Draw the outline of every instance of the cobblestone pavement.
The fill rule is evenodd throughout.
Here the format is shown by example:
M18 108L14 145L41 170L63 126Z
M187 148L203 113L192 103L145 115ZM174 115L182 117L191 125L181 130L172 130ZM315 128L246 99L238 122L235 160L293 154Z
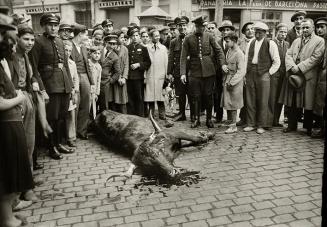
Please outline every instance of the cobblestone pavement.
M124 184L122 179L118 179L105 185L105 181L109 175L127 170L130 163L128 159L107 149L93 138L87 141L78 141L77 153L69 155L65 155L63 160L57 161L51 160L47 157L41 157L40 162L44 163L45 167L42 171L37 172L37 177L44 179L47 183L35 189L42 201L19 213L28 216L29 221L38 227L67 226L83 226L87 227L100 226L140 226L144 227L165 226L192 226L197 227L204 226L245 227L252 226L301 227L320 226L321 188L323 145L323 140L314 140L300 133L283 134L280 129L274 129L262 135L252 132L246 133L242 132L232 135L227 135L223 133L224 128L214 128L217 132L216 140L200 148L189 149L176 160L176 165L190 169L201 170L201 176L208 177L196 185L175 187L169 189L150 186L142 190L133 187L142 177L135 175ZM188 129L189 125L184 122L184 127Z

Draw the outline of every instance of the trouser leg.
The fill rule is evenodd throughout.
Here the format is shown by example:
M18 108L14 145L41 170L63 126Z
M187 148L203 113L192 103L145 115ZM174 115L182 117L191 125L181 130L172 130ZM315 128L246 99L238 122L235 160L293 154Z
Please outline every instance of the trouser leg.
M165 105L163 101L157 101L159 116L160 119L166 119L165 109Z
M229 121L230 119L230 124L235 124L236 122L237 110L227 110L227 116Z
M213 101L212 95L206 95L204 96L203 96L205 101L206 117L207 122L209 119L210 121L212 117L212 113Z
M245 123L246 123L246 86L243 86L243 95L244 105L241 109L239 115L240 120Z
M257 76L256 73L256 72L251 71L245 76L247 76L246 81L246 121L248 126L255 127L256 123L256 112L257 108L256 103L256 89L254 81L254 77Z
M89 120L89 113L90 93L90 84L88 79L87 74L80 74L80 100L78 113L77 120L77 133L83 136L87 135L87 128Z
M75 141L76 139L76 131L75 114L75 110L70 110L67 116L66 123L66 128L67 140L70 141Z
M313 127L313 111L311 110L304 110L304 117L303 128L305 128L309 131L311 131Z
M272 125L272 114L269 108L270 85L270 76L266 74L262 75L258 75L260 76L257 78L256 85L257 89L256 94L257 110L256 112L257 122L256 122L258 127L271 127Z
M217 91L215 107L216 116L216 120L217 122L221 122L223 118L223 108L221 106L221 99L223 87L222 86L222 82L218 82L217 84L217 88L216 92Z
M186 95L184 94L182 95L180 95L178 99L179 107L179 111L182 116L185 116L185 112L186 100Z
M289 107L288 110L288 128L292 130L296 130L297 128L298 122L298 118L301 114L302 113L302 109L301 108Z

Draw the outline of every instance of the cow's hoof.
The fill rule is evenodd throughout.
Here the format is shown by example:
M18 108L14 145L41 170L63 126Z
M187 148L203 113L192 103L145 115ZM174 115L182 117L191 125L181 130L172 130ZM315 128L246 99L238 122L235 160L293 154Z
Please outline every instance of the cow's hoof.
M201 125L200 121L196 121L191 124L191 128L196 128L200 126Z
M206 126L209 128L214 128L214 124L213 124L212 120L207 120L206 122Z

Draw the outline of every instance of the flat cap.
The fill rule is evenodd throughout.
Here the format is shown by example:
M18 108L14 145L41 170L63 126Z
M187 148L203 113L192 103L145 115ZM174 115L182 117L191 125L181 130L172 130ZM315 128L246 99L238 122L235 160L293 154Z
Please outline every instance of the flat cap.
M252 25L255 23L251 22L248 22L244 24L241 29L242 34L245 34L246 29L248 25Z
M42 26L49 23L54 23L59 24L60 22L60 18L61 20L60 16L53 13L46 13L42 15L40 19L40 25Z
M301 16L306 17L307 13L304 11L298 11L294 13L291 18L291 22L294 22L296 18L296 17Z
M277 32L280 28L284 27L288 28L288 25L285 23L279 23L276 27Z
M106 19L101 23L102 27L104 27L109 25L113 25L113 21L110 19Z
M184 24L188 24L189 22L189 18L186 16L182 16L180 17L176 17L174 21L175 24L177 25Z
M117 42L118 40L118 36L115 34L110 34L106 36L105 35L104 40L106 42Z
M207 22L208 18L206 15L201 15L197 17L192 20L193 23L200 25L202 25Z
M81 32L83 32L87 30L87 27L85 25L81 25L81 24L76 23L72 25L74 34L75 36L79 34Z
M230 28L233 32L235 29L235 28L230 20L225 20L221 22L223 23L222 24L218 29L220 32L225 28Z
M319 24L326 24L327 26L327 17L319 17L321 18L317 18L314 22L315 26Z
M0 14L0 29L5 30L16 30L16 27L12 25L11 24L13 20L12 17L10 17L4 14Z
M267 31L269 30L269 27L263 22L259 21L257 22L253 25L254 30L255 29Z
M65 29L73 31L73 26L71 24L65 23L61 23L59 26L59 31Z

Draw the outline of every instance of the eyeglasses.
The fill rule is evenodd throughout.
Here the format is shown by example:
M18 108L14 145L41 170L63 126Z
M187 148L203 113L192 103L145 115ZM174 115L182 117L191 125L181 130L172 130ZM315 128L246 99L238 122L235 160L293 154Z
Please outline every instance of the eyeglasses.
M149 38L149 36L142 36L142 38Z

